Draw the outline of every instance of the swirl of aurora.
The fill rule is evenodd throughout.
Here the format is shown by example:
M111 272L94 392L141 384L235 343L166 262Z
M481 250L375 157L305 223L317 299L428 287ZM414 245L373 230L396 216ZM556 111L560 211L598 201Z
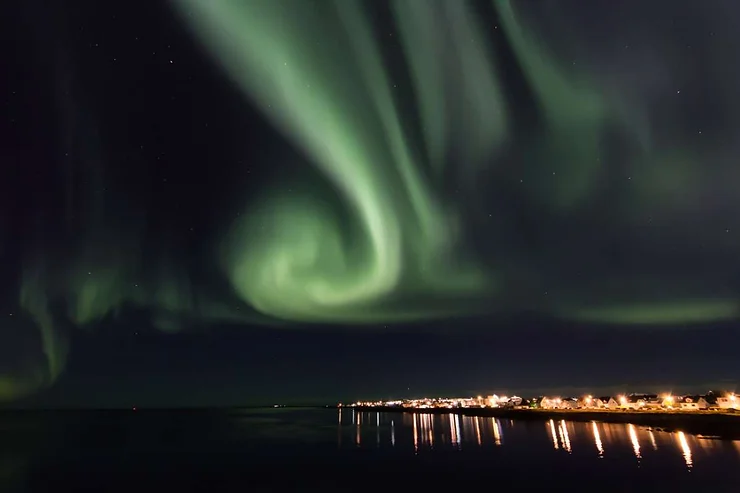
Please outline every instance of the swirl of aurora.
M440 201L435 185L442 180L445 156L451 148L466 148L458 157L465 167L474 167L493 155L508 137L505 101L498 80L493 52L482 43L470 45L469 38L484 39L467 5L462 2L392 2L392 9L406 56L420 117L423 146L416 146L401 112L390 75L366 11L358 0L311 2L266 0L205 2L181 0L180 5L195 29L239 87L304 154L338 192L339 198L351 215L346 228L321 195L270 194L267 202L255 207L234 227L224 252L226 268L236 291L262 312L283 319L355 321L396 318L414 318L448 309L422 300L416 310L387 303L391 296L428 293L454 295L490 292L491 279L482 277L480 269L451 262L456 242L455 214ZM575 116L588 123L600 120L600 107L596 103ZM451 49L460 70L451 70L438 60ZM565 107L573 97L565 88L556 104ZM451 141L452 128L465 139L463 145ZM511 42L525 56L525 39ZM548 71L530 57L533 70ZM522 36L512 20L512 36ZM571 113L562 117L573 121Z
M283 133L296 144L337 191L338 199L349 213L344 222L320 194L272 193L261 205L251 206L245 220L234 227L224 257L235 289L260 311L281 318L299 320L386 320L390 318L412 318L436 312L427 308L392 307L385 302L391 294L418 292L480 293L488 283L476 270L465 266L445 269L456 240L453 211L447 210L435 197L430 166L421 161L422 150L411 145L392 92L393 85L383 67L382 58L360 6L353 1L322 4L326 11L318 13L309 3L260 1L252 2L183 2L197 14L190 16L231 75ZM495 137L503 130L498 111L494 111L480 123ZM497 91L493 79L485 80L479 89L495 96ZM441 137L439 120L428 127L430 140ZM403 7L398 15L411 19L414 13ZM249 248L240 248L242 238L253 239ZM429 164L440 158L430 153ZM478 62L488 63L481 52ZM494 96L487 105L498 105ZM412 36L408 43L423 41Z
M455 172L476 169L496 154L509 137L506 101L497 75L495 58L467 2L398 1L390 3L409 70L413 98L419 113L416 128L403 118L397 82L393 81L365 5L355 0L317 2L266 0L208 2L180 0L179 5L194 29L239 87L307 158L336 191L348 219L340 217L332 201L317 193L273 192L259 205L250 204L245 219L236 224L224 248L225 268L236 291L264 314L295 321L366 321L441 315L455 311L439 301L493 294L497 279L459 261L455 211L442 201L439 193L449 152L455 149ZM579 125L578 158L586 161L593 157L595 137L607 112L598 97L573 85L528 43L507 2L494 2L507 25L508 40L526 70L553 129ZM582 190L588 188L588 173L578 172ZM552 153L565 135L551 134ZM405 295L416 303L391 301Z

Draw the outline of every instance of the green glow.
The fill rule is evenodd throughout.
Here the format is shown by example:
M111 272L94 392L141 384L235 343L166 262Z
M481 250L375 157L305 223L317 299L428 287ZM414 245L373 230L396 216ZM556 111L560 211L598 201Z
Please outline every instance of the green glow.
M567 317L588 322L618 324L661 325L678 324L686 324L706 322L713 322L737 318L740 313L737 301L727 300L688 300L684 302L649 303L639 303L602 307L575 310L567 312Z
M504 34L509 41L530 86L535 95L546 124L545 135L529 151L529 161L539 175L550 167L552 171L551 187L533 188L535 199L562 209L570 209L583 203L594 190L594 185L602 170L602 138L607 125L622 117L617 105L605 97L584 75L577 73L572 65L567 69L557 63L553 55L549 53L545 41L537 39L536 31L526 26L519 20L510 0L493 0L500 16Z
M468 166L479 164L482 159L486 159L504 143L509 135L507 124L506 103L499 81L497 68L490 48L486 42L487 37L464 2L445 2L438 5L442 8L431 8L422 0L398 0L390 3L400 27L399 34L413 80L427 152L432 166L439 172L444 165L444 153L454 131L465 135L464 156L460 156L459 165ZM461 55L451 59L440 55L453 50ZM460 89L452 92L445 88L451 86Z
M29 394L37 390L40 386L42 382L33 382L11 375L0 375L0 402L14 400Z
M351 232L341 226L320 195L272 192L263 204L251 205L243 221L236 224L224 247L224 264L236 290L258 310L276 317L300 321L365 321L414 318L450 313L456 308L422 301L418 305L392 308L388 298L403 293L483 294L488 283L478 269L452 264L456 242L456 215L440 201L427 171L435 165L422 161L420 150L411 143L394 97L392 77L383 63L368 17L356 0L316 3L265 0L209 2L182 0L180 4L200 36L247 95L255 101L282 132L300 146L315 167L337 189L359 228ZM434 35L422 1L396 3L396 12L407 48L413 49ZM435 112L444 94L440 85L420 94L425 119L430 158L440 166L442 137L448 123ZM471 106L485 109L497 104L494 78L467 77ZM503 140L503 119L499 106L491 119L479 109L480 130L495 143ZM430 52L413 68L417 82L438 72ZM469 65L482 63L478 73L496 73L481 48L465 61ZM458 31L476 30L469 16L460 15Z
M46 378L34 379L36 385L49 384L56 380L61 373L65 365L68 351L66 340L55 330L53 319L49 309L48 289L46 284L48 280L41 269L27 270L24 275L20 293L20 305L28 313L39 328L42 350L46 360L46 369L36 368L36 371L46 374ZM31 385L28 381L24 381L20 388L16 388L15 392L23 393L22 389ZM4 389L9 392L10 386Z

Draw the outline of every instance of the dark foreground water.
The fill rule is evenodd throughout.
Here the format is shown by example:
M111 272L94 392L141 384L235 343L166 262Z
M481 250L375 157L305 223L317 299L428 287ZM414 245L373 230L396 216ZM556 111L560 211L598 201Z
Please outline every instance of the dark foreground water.
M403 491L477 488L534 491L544 488L560 491L647 491L740 492L740 442L703 439L681 433L656 432L631 425L553 421L529 422L443 415L360 413L325 409L307 410L272 409L255 411L169 412L72 412L0 415L0 492L93 491L108 492L273 491Z

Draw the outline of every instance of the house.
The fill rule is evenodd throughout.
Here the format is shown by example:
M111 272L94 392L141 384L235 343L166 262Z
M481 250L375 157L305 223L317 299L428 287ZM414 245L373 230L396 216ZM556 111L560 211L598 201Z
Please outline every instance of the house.
M593 408L597 407L597 402L596 404L597 399L592 398L591 396L586 396L579 400L578 405L578 407L583 408Z
M556 409L560 408L561 400L560 398L555 398L543 397L538 406L542 409Z
M616 409L620 406L617 400L610 396L603 396L594 399L594 407L606 409Z
M563 409L577 409L579 406L578 400L574 398L566 398L561 400L559 408Z
M619 402L620 408L625 409L635 410L640 409L644 406L645 402L640 396L636 395L630 395L628 396L621 396Z
M661 409L663 406L663 399L655 394L648 394L643 396L644 402L644 408L649 409Z
M664 395L662 402L662 406L666 408L671 408L678 407L678 402L682 399L679 397L675 397L672 395L666 395L665 397Z
M702 397L698 396L686 396L679 400L678 405L681 410L699 410L708 409L709 405L707 401Z
M716 406L721 409L740 409L740 398L734 394L728 394L730 395L720 396L716 397Z

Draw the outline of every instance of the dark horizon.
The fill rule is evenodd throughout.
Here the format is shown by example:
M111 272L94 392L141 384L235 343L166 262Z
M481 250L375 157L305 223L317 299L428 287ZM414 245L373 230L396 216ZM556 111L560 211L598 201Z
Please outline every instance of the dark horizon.
M500 335L471 329L451 334L447 325L438 325L439 331L399 327L359 333L336 329L312 330L269 329L244 331L243 327L221 327L215 331L171 335L153 329L134 335L114 330L74 335L70 365L53 388L16 403L27 406L96 407L219 407L286 404L321 405L363 399L510 393L541 395L549 392L598 393L596 389L612 389L616 392L737 390L733 324L677 330L668 328L620 330L617 339L608 327L585 334L581 327L552 323L543 331L543 321L528 324L519 320L514 329ZM710 364L712 378L703 377L703 368ZM255 381L255 375L269 374L269 380ZM86 393L88 388L97 388L94 397ZM315 357L319 350L331 358ZM712 330L712 338L703 337L706 330ZM306 389L305 381L317 382ZM292 344L289 348L282 347L287 340ZM534 348L531 342L535 337L538 343Z

